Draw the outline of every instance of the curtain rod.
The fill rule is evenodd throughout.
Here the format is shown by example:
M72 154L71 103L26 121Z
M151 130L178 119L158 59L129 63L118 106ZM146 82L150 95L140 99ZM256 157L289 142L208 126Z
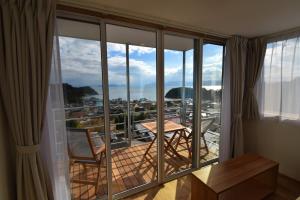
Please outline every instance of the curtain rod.
M206 33L189 30L180 28L177 28L173 26L167 26L162 24L139 20L140 19L135 19L114 14L112 14L96 11L95 9L79 8L78 6L70 5L72 6L61 3L57 3L57 10L71 12L86 15L91 16L108 19L125 22L144 26L167 31L176 32L189 35L192 35L203 38L205 40L217 43L224 44L225 44L228 37L229 36L217 36L213 34Z

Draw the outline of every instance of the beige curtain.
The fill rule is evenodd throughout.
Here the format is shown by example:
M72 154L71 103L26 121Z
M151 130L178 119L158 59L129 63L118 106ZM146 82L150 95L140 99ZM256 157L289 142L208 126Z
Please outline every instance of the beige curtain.
M55 18L55 0L0 0L0 78L0 92L4 107L4 111L8 122L9 130L8 134L14 141L16 152L16 172L17 198L28 200L47 200L49 195L47 191L46 176L41 164L39 149L39 145L41 140L41 134L46 103L52 50L54 22Z
M227 40L226 47L226 53L227 51L226 60L226 65L228 65L224 67L229 67L230 71L230 82L231 114L231 118L230 141L230 151L232 156L235 157L239 155L243 154L244 148L243 143L243 138L242 113L243 101L244 85L245 71L247 48L247 39L243 38L239 36L234 36Z
M255 38L257 39L252 39L248 41L247 54L245 82L245 93L243 103L244 104L243 109L243 118L248 120L252 120L259 119L259 110L257 101L254 92L254 88L257 81L263 65L264 57L266 49L266 44L263 39L259 38Z

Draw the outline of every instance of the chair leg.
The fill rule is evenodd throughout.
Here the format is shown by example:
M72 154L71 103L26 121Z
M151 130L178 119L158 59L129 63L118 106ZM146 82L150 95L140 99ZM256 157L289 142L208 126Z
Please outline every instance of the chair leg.
M71 173L72 166L74 162L72 159L69 159L69 173Z
M106 168L107 167L106 152L104 151L102 155L102 160L101 159L102 167ZM102 162L103 162L103 163ZM105 163L104 163L105 162Z
M146 157L152 146L157 138L156 134L155 136L154 134L154 138L150 144L147 148L147 149L144 154L143 157Z
M97 182L95 186L95 193L98 194L99 183L100 179L101 169L100 163L99 162L98 169Z
M70 176L70 181L72 184L72 180L74 175L74 164L73 166L74 162L73 159L69 159L69 174L73 174L71 175ZM71 173L72 171L72 165L73 167L73 173Z
M189 143L190 138L191 140L191 135L190 133L187 137L185 134L185 131L183 131L185 130L181 131L181 133L175 148L177 150L178 145L184 146L183 145L185 144L183 143L184 144L180 144L181 138L184 139L187 150L189 155L189 159L190 158L192 157L191 150Z
M102 151L100 155L100 160L98 166L98 170L97 181L95 187L95 192L97 195L98 191L100 178L101 172L101 166L103 153Z
M178 146L179 145L182 138L182 137L181 133L177 140L175 147L175 150L177 150Z
M186 144L189 156L190 159L192 157L191 150L189 143L189 138L188 137L184 137Z
M206 151L207 155L209 152L206 140L204 134L202 137L203 139Z
M87 177L88 171L85 163L82 163L82 165L84 169L84 171Z
M102 161L103 152L100 153L100 158L99 160L100 166Z

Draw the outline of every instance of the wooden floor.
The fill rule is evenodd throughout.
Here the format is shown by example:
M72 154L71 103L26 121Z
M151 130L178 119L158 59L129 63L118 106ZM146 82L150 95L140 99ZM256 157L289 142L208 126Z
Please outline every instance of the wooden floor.
M143 143L145 144L135 145L131 147L117 149L112 151L113 185L112 183L113 194L121 192L153 181L157 179L157 150L156 144L151 148L150 153L145 156L143 155L150 143ZM95 188L93 185L89 185L76 183L71 183L71 194L72 198L77 200L82 199L86 200L91 199L96 199L96 196L101 197L107 194L106 162L102 163L100 182L98 189L98 195L95 195ZM167 176L174 173L191 167L191 159L189 158L187 149L179 145L177 151L183 157L169 156L165 156L165 172ZM76 163L71 166L70 173L70 178L93 181L96 181L97 169L91 165L84 165ZM201 155L203 155L201 163L218 157L218 153L213 150L217 149L210 145L211 149L207 155L205 149L201 150Z
M150 189L129 197L125 200L187 200L191 199L191 175L188 175L167 183L161 186ZM276 192L272 195L266 198L265 200L294 200L300 196L300 183L285 176L279 174L278 179L278 184Z
M150 182L156 179L156 169L150 164L148 160L144 160L141 162L146 145L140 145L128 148L116 150L112 152L113 164L112 162L113 170L113 194L143 184ZM185 176L157 187L144 191L133 196L128 197L127 200L182 200L186 200L190 199L191 191L190 183L191 179L190 175ZM275 194L265 199L267 200L295 200L300 194L300 183L284 176L279 175L278 180L278 186ZM71 183L71 188L72 198L77 200L82 199L96 199L94 186L88 185ZM96 175L96 169L90 166L85 166L85 167L75 164L71 169L71 177L76 177L87 178L91 180L95 179ZM168 161L165 167L167 174L173 173L177 169L188 167L190 166L188 159L176 163L174 159L167 158ZM107 192L105 170L103 166L98 197L104 196ZM153 156L155 154L155 146L151 151ZM184 150L179 153L184 155ZM212 156L213 152L206 156Z

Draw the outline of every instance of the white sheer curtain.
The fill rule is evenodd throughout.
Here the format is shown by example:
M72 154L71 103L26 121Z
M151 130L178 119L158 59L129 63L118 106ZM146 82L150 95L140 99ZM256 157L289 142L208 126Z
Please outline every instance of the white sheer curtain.
M300 120L300 49L300 39L299 36L283 40L280 40L268 43L265 56L263 69L259 80L256 86L258 102L259 104L260 114L264 117L278 117L283 120L287 119L290 120Z
M227 160L231 157L230 154L230 138L231 118L231 98L230 93L231 95L230 88L230 72L229 61L228 57L230 52L226 51L225 63L224 67L223 78L223 90L222 95L223 95L222 99L221 118L221 128L219 154L219 161L222 162Z
M45 121L42 145L42 157L48 170L52 186L53 194L55 200L70 200L69 180L69 163L67 151L66 131L65 124L65 120L64 105L62 88L61 73L59 56L59 52L58 37L55 35L54 40L52 62L50 79L49 84L49 93L48 95Z

